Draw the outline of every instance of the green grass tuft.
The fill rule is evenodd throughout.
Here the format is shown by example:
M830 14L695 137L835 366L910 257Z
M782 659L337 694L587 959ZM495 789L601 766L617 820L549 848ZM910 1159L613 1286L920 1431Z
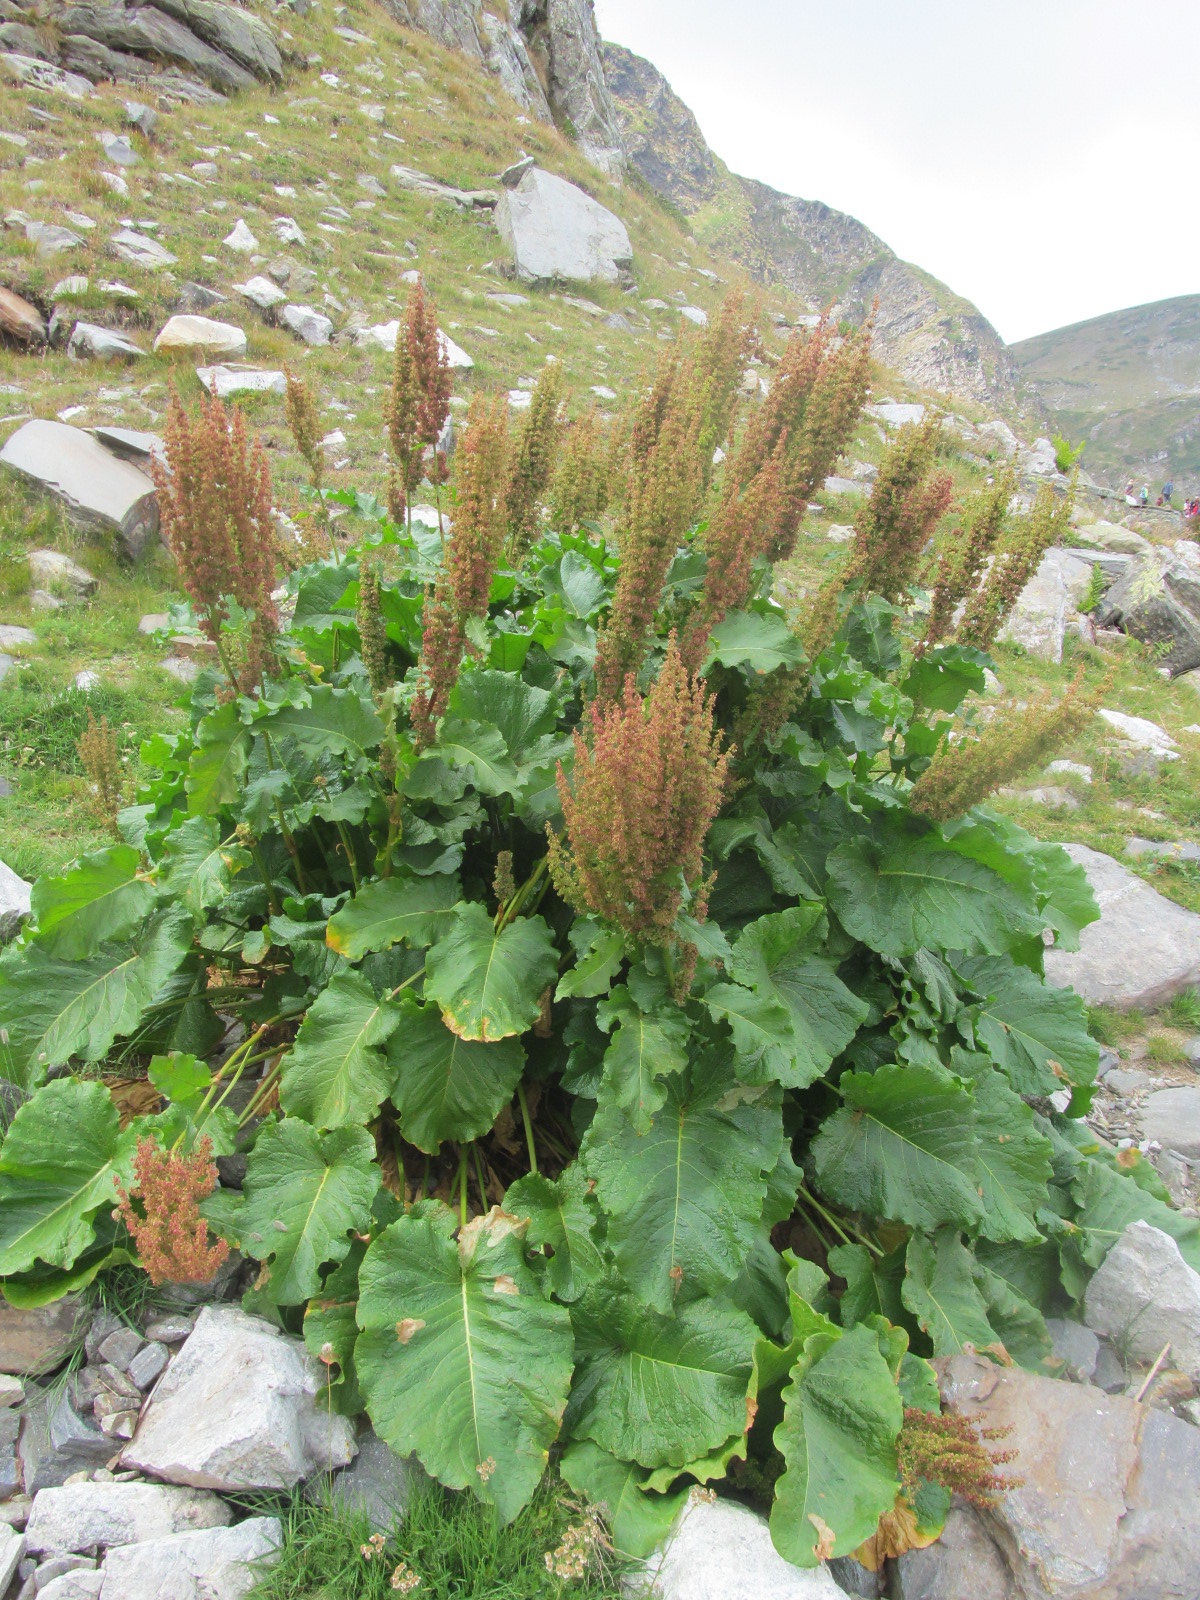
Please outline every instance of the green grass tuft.
M314 1506L296 1498L284 1515L284 1541L279 1561L260 1578L247 1600L393 1600L392 1578L401 1564L421 1580L411 1591L416 1600L559 1600L566 1595L591 1600L620 1596L620 1568L611 1556L599 1551L584 1577L570 1581L555 1576L547 1569L546 1554L556 1549L568 1528L581 1523L583 1511L559 1480L548 1477L528 1507L508 1526L502 1525L495 1511L468 1494L453 1494L430 1482L415 1492L403 1525L396 1527L379 1552L366 1555L372 1530L366 1515L328 1502Z

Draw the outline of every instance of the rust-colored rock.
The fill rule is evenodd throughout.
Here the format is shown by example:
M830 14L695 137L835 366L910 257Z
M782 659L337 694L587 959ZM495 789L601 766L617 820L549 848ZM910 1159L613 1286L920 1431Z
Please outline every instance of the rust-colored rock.
M45 323L37 308L10 289L0 287L0 332L24 344L44 344L47 336Z

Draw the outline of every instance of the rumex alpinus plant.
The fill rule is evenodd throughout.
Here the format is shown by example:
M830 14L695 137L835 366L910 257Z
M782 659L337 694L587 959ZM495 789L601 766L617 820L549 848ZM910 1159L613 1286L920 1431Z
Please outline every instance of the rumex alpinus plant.
M513 443L505 499L508 524L506 556L510 565L520 565L526 549L539 526L542 503L551 483L557 462L561 425L559 415L561 387L557 363L546 368L535 389L523 423Z
M215 396L203 396L198 416L192 419L172 393L165 430L166 464L153 457L150 466L156 486L163 534L177 565L182 585L195 605L201 628L217 648L230 679L247 686L259 680L269 661L278 620L273 593L278 550L271 516L272 496L270 472L260 439L248 444L244 418L237 408L230 410ZM226 629L232 600L250 618L238 660Z
M210 1139L202 1138L192 1153L162 1149L152 1136L139 1139L133 1163L133 1184L129 1190L117 1182L118 1207L113 1216L125 1226L136 1246L139 1261L154 1285L206 1282L228 1258L229 1247L222 1238L210 1242L208 1224L200 1214L198 1205L213 1192L218 1179Z
M592 528L536 527L519 568L503 567L510 462L506 402L479 401L456 461L456 515L439 553L359 495L360 543L291 574L296 609L265 680L221 696L205 674L183 727L151 744L117 843L37 882L22 940L0 960L0 1069L26 1092L0 1147L0 1275L7 1295L46 1298L127 1257L142 1211L112 1223L117 1184L131 1194L138 1142L245 1157L243 1188L211 1193L200 1214L245 1259L255 1298L327 1366L330 1404L362 1413L393 1449L513 1520L536 1494L552 1451L571 1492L609 1506L614 1547L648 1554L694 1488L729 1472L771 1488L773 1542L798 1565L935 1538L953 1483L981 1485L956 1445L915 1438L905 1408L941 1411L932 1359L974 1349L1037 1369L1052 1349L1045 1319L1074 1310L1118 1231L1136 1217L1164 1230L1200 1266L1200 1222L1175 1211L1143 1156L1100 1147L1080 1120L1099 1059L1079 997L1044 983L1046 935L1069 950L1095 912L1082 869L984 804L997 764L948 738L975 739L989 658L971 640L928 641L921 607L951 444L917 431L896 438L820 626L793 631L773 592L772 551L790 549L795 508L846 431L866 356L831 333L794 334L774 373L779 400L749 399L735 423L729 387L751 338L739 311L719 339L683 342L615 438L629 465L614 497L612 546ZM703 450L729 435L739 505L772 460L784 505L702 532L729 489ZM126 1120L103 1075L144 1070L166 1106ZM1007 526L985 578L988 637L1013 589ZM693 671L676 642L717 597L726 610ZM1025 561L1063 514L1051 503L1016 529ZM244 1042L214 1070L204 1060L238 1023ZM812 1471L813 1439L852 1472ZM769 732L752 714L780 684ZM239 1079L252 1090L239 1115L229 1109Z
M87 725L78 742L77 751L84 770L94 787L97 813L114 825L121 804L125 781L118 744L114 733L105 714L97 722L89 706L87 713Z
M285 372L285 418L296 447L309 472L309 483L316 506L316 518L336 558L336 548L323 492L326 464L322 426L312 392L304 380L288 368Z
M591 407L567 426L560 447L550 500L551 525L562 533L574 534L585 521L594 521L604 513L608 505L610 471L602 428L595 408Z
M389 481L389 507L394 521L408 520L411 534L411 497L420 484L426 465L426 451L432 449L431 480L437 488L445 478L445 457L437 448L449 411L452 375L444 346L438 331L436 306L425 290L423 279L418 279L410 294L398 328L393 361L392 383L384 404L384 421L394 465Z
M1011 518L1005 531L994 547L994 559L978 588L968 598L963 616L955 632L956 641L986 650L992 645L1021 592L1038 567L1046 551L1067 535L1070 525L1071 500L1056 495L1050 486L1044 485L1038 491L1030 515Z
M1000 471L992 485L977 495L965 509L962 526L943 535L937 552L929 615L924 639L918 648L921 652L944 639L952 630L958 613L977 592L1005 530L1016 485L1012 469L1007 466Z

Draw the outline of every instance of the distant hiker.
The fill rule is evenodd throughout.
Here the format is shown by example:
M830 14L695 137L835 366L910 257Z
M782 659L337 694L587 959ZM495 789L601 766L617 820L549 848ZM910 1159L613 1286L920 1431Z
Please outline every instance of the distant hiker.
M1163 485L1162 495L1164 502L1169 506L1171 502L1174 488L1173 481L1168 481Z
M1129 480L1126 484L1124 494L1126 504L1130 506L1136 506L1138 502L1133 480Z
M1148 484L1144 484L1140 493L1140 504L1143 509L1149 506L1149 491Z

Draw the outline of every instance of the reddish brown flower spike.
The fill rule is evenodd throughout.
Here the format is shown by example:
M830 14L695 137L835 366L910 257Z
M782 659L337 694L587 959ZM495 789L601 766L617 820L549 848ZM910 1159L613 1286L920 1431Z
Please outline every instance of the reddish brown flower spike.
M228 1246L222 1239L210 1244L207 1223L199 1214L199 1203L214 1191L218 1174L212 1155L211 1139L202 1138L191 1155L161 1149L152 1137L139 1139L134 1162L134 1183L130 1191L117 1182L118 1206L113 1218L122 1221L135 1242L141 1265L154 1285L209 1281L228 1256Z

